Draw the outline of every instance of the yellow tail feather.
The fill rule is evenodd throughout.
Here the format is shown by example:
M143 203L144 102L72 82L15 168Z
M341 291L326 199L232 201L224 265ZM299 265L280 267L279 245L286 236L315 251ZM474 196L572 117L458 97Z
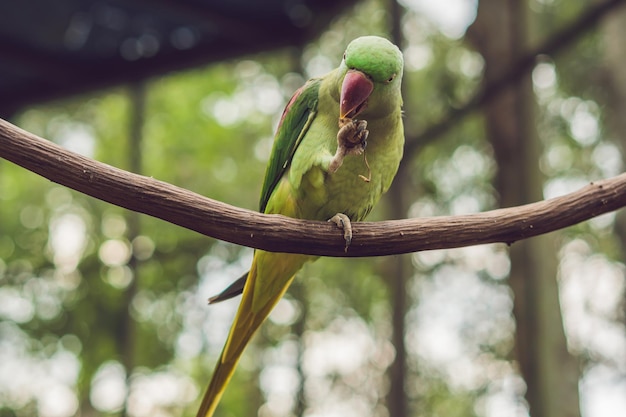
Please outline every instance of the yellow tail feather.
M256 250L252 265L243 292L241 302L226 342L198 412L197 417L211 417L215 410L245 348L252 337L276 304L284 294L292 281L295 273L310 257L299 255L278 254Z

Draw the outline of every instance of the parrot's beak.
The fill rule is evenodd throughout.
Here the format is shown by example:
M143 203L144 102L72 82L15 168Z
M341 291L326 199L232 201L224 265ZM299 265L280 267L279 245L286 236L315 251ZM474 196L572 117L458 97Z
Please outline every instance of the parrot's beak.
M343 81L340 97L340 119L356 117L360 112L366 108L368 98L372 92L374 87L373 83L369 77L362 72L357 70L349 70L346 74Z

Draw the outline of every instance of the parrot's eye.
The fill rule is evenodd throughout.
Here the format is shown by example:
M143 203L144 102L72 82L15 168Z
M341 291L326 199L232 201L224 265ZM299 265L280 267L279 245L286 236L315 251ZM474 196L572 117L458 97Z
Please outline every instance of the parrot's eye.
M394 74L385 82L389 83L393 81L395 79L396 75L397 74Z
M344 52L343 57L344 62L346 58L346 52Z

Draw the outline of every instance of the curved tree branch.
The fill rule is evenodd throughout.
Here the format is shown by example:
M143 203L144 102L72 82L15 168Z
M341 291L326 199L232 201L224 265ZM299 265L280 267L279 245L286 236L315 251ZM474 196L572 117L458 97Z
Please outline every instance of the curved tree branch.
M499 242L508 243L567 227L599 215L626 206L626 174L592 183L577 191L564 196L521 206L468 215L435 217L375 222L353 223L353 240L349 250L345 252L342 232L332 223L300 220L277 215L268 215L228 205L161 181L122 170L74 153L0 119L0 157L10 161L55 182L109 203L152 216L211 237L250 247L272 251L341 257L378 256Z

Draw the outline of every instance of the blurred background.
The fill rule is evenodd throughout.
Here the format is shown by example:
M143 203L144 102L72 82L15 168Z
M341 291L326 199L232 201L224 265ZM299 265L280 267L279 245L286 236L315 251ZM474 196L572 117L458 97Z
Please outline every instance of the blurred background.
M403 163L393 186L369 220L473 213L558 196L623 171L626 136L626 9L616 0L480 0L246 1L4 1L0 3L0 116L71 150L112 165L163 180L233 205L255 210L276 124L288 98L308 78L324 74L338 65L346 44L358 35L375 34L390 38L404 50L406 148ZM381 258L323 259L305 267L245 354L217 412L217 416L301 417L429 416L436 417L621 417L626 415L626 379L625 280L626 216L621 212L600 216L577 226L510 245L496 244ZM89 198L0 159L0 416L194 416L227 333L239 299L208 306L207 300L248 269L253 250L226 243Z

